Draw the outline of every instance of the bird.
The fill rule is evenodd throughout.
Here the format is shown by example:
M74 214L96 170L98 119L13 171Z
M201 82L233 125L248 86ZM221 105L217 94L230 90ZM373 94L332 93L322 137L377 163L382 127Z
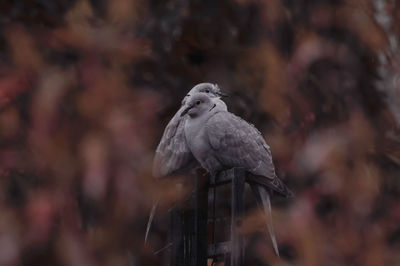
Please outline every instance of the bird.
M219 98L228 96L220 91L218 84L206 83L201 83L194 86L183 99L180 108L166 126L162 137L157 147L153 163L153 176L158 178L181 173L188 170L196 168L197 162L188 148L184 136L184 120L187 118L181 115L181 114L186 107L186 103L190 100L192 96L198 93L202 93L211 98ZM226 104L221 100L219 103L222 109L227 109Z
M165 129L162 137L157 147L153 163L153 176L157 178L168 176L191 171L199 167L198 163L188 148L184 134L184 124L187 117L181 115L186 108L186 103L190 101L191 97L200 94L213 99L218 108L222 110L227 110L227 106L220 98L228 95L222 92L217 84L207 83L201 83L196 85L186 94L181 103L181 107L167 125ZM147 242L152 223L159 201L157 200L152 206L149 217L145 234L145 244Z
M264 208L264 210L268 215L266 216L268 229L275 253L279 256L279 252L272 225L271 208L270 197L273 192L285 197L292 197L293 193L276 175L270 148L260 132L251 124L239 117L217 105L214 100L202 94L195 94L187 102L184 109L181 113L182 117L186 116L184 128L184 134L189 150L202 167L207 170L210 174L215 176L221 171L236 167L241 167L245 169L246 173L246 179L255 195L258 204Z

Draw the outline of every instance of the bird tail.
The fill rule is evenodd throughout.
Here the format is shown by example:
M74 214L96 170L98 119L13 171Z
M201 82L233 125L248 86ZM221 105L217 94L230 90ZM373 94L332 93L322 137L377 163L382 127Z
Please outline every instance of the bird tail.
M272 212L271 207L270 196L267 190L263 187L259 185L256 185L252 184L251 187L256 197L257 203L263 208L266 215L266 221L269 234L275 252L278 257L279 257L279 251L276 239L273 228L272 217Z
M250 183L254 183L263 186L268 187L281 196L288 198L294 197L294 193L277 177L275 175L275 178L271 179L264 176L249 174L247 177L247 181Z
M155 214L158 204L158 199L153 205L151 210L147 225L145 236L145 239L144 243L146 244L148 240L149 235L152 223L154 219Z

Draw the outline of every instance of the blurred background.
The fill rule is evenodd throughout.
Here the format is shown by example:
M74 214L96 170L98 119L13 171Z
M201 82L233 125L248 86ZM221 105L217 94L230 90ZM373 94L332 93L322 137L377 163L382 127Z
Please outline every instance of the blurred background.
M251 209L247 213L243 228L247 243L246 265L400 265L400 60L399 47L400 3L395 0L220 0L109 0L16 0L0 2L0 265L166 265L164 252L154 256L153 251L166 245L169 225L168 210L170 203L183 197L172 179L154 181L151 172L153 155L164 128L178 108L183 97L189 89L199 82L214 82L232 96L226 101L230 111L255 124L270 145L278 174L297 196L290 201L276 199L273 206L275 229L282 257L274 256L261 213ZM145 227L152 203L160 196L165 203L158 212L149 245L143 245Z

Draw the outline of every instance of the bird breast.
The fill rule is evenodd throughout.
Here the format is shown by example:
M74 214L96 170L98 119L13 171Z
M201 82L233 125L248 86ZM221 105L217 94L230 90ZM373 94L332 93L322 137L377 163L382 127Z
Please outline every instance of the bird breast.
M193 119L190 118L185 121L185 136L189 149L192 153L198 162L199 161L202 165L206 157L209 152L210 147L208 143L208 139L207 134L205 128L206 121L200 117Z

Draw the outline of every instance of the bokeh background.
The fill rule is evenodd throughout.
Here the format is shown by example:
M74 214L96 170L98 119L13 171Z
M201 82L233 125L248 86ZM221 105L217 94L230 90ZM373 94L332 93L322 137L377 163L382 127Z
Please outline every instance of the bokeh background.
M168 205L184 196L181 190L177 190L174 179L155 181L151 174L153 154L165 126L179 106L182 98L191 87L200 82L214 82L232 96L227 100L229 110L255 124L265 136L271 147L278 174L296 194L295 200L274 200L275 229L282 255L277 259L268 240L262 214L255 210L248 210L243 229L248 244L246 265L400 265L400 63L399 59L400 3L395 0L220 0L109 0L13 0L0 3L0 265L168 265L163 254L153 255L154 251L166 245L169 225ZM143 245L145 227L152 203L160 196L165 203L158 212L149 245Z

